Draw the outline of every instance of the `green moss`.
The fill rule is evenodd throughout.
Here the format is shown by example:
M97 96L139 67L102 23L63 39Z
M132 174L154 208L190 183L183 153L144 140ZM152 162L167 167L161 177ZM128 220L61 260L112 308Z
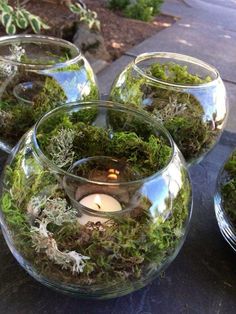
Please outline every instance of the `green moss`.
M221 191L223 202L223 207L225 211L236 228L236 152L234 152L231 156L227 162L224 167L224 169L227 175L225 182L222 183L221 187Z
M40 93L33 98L33 108L35 120L39 117L41 117L43 113L48 112L58 106L62 105L67 99L67 98L63 90L57 82L53 79L49 77L47 77L45 81L42 89Z
M171 134L174 140L180 147L183 154L188 161L190 159L202 149L202 147L206 142L208 138L209 132L206 128L201 119L195 119L194 124L192 122L188 117L176 116L171 119L167 119L167 120L164 124L165 126Z
M197 85L206 83L211 82L211 78L208 76L204 77L206 78L201 78L199 75L195 74L194 75L189 72L187 66L183 66L173 63L170 62L168 63L161 64L157 63L153 64L148 70L147 73L156 78L162 80L166 82L180 84L193 85Z
M82 122L86 124L92 124L95 120L97 116L98 112L98 109L95 107L93 108L78 110L76 112L72 112L72 114L70 118L70 121L74 124L80 122Z
M140 109L142 104L143 94L142 87L145 83L145 78L142 78L138 76L137 77L133 76L132 67L133 66L129 66L127 70L125 70L120 74L118 79L114 83L115 88L113 88L110 95L111 99L111 100L116 101L119 103L123 103L131 106L137 109ZM122 83L117 85L118 81L121 81Z
M139 177L145 177L153 174L167 165L171 155L171 148L165 144L162 138L158 138L151 134L147 141L142 140L136 133L130 132L118 132L114 134L114 135L108 146L108 154L115 157L120 158L126 158L128 164Z
M236 176L236 152L234 152L230 157L226 164L225 165L224 169L228 172L231 177L232 177Z
M65 47L58 47L58 51L59 50L57 54L53 53L50 51L45 50L45 55L42 55L42 57L38 56L33 58L31 55L27 55L27 52L24 52L21 57L20 60L21 63L31 64L38 65L55 65L59 63L64 63L70 60L72 57L70 49L69 49ZM43 48L41 47L40 47L41 49Z
M87 157L96 156L107 156L117 158L128 164L130 169L137 175L137 178L143 178L151 175L168 164L171 154L171 148L160 135L159 137L153 135L150 130L146 130L146 137L141 137L134 132L126 131L117 131L106 129L92 125L88 125L82 122L75 123L74 125L69 127L63 123L59 124L57 119L57 124L53 122L46 125L58 125L50 132L46 127L46 133L44 129L38 131L38 139L44 153L51 159L55 160L55 153L52 142L55 137L59 139L62 129L73 130L74 137L73 142L74 162ZM66 151L66 147L67 143L63 143L64 139L62 137L60 146ZM59 155L59 159L62 164L64 163ZM145 128L141 131L145 134ZM74 120L74 116L72 114L72 120Z
M73 284L84 287L89 291L104 287L108 288L114 285L124 286L125 291L133 289L133 283L139 284L156 274L157 269L161 268L172 255L183 241L185 229L189 214L190 198L190 186L186 173L182 173L182 187L173 198L173 203L168 197L165 202L168 215L160 214L158 207L155 203L139 190L141 183L137 183L138 199L136 204L122 215L112 216L108 221L95 223L89 222L83 226L79 222L79 213L72 217L70 221L55 222L60 215L58 201L65 204L63 214L69 214L74 211L64 188L64 178L59 173L55 174L45 164L40 161L29 148L19 150L10 166L5 171L3 192L1 200L1 206L5 224L9 230L15 248L40 276L65 284ZM97 156L105 156L114 157L129 165L130 172L137 174L136 179L140 179L153 174L167 165L171 155L172 149L162 136L156 134L156 130L148 124L144 129L143 116L133 121L130 116L126 116L128 123L119 128L119 118L107 111L110 129L105 129L94 124L97 118L98 111L92 108L70 115L62 114L54 115L38 128L38 139L40 147L49 158L53 159L55 153L59 159L66 156L72 142L72 147L69 151L70 155L65 158L74 158L71 163L86 157ZM56 257L52 258L53 249L48 251L42 246L38 250L33 237L33 231L39 227L40 222L48 220L49 215L44 213L52 209L46 207L46 199L56 203L58 215L56 220L50 220L47 227L50 237L43 239L38 235L41 244L48 241L55 240L60 252L78 252L82 255L89 258L86 262L82 272L74 272L59 260L56 264ZM125 198L133 197L133 187L125 189ZM52 145L56 138L61 149L53 150ZM126 204L129 200L121 201L121 205ZM70 166L66 164L65 170Z
M107 153L106 152L106 148L108 145L109 141L109 137L107 131L102 128L90 125L87 125L82 122L78 122L80 123L74 125L75 133L76 131L73 149L75 152L76 156L76 160L79 160L86 157L97 156L102 156Z
M160 83L152 81L133 72L131 65L127 70L121 73L118 79L114 84L110 94L110 99L148 112L155 118L161 121L168 130L176 143L182 152L187 161L191 161L197 158L206 151L213 144L218 133L217 125L213 128L212 124L204 120L204 113L203 108L197 98L186 92L181 92L170 87L166 88ZM183 66L173 63L165 63L163 64L155 63L145 70L147 74L162 81L174 84L193 85L205 84L212 80L209 76L202 78L196 74L191 74L188 70L187 66Z
M49 199L60 197L65 198L64 192L55 185L55 179L36 164L33 159L29 158L28 163L36 167L35 175L27 178L22 167L22 163L26 154L22 151L18 156L15 162L6 170L5 189L1 199L1 205L5 221L10 231L15 247L40 275L60 282L87 286L94 285L107 286L124 283L126 287L134 281L146 278L148 272L152 274L172 255L182 238L188 215L190 190L188 179L183 174L184 187L179 192L173 203L173 212L167 219L160 217L153 218L148 211L152 203L144 196L139 206L127 214L104 223L88 223L84 226L77 223L64 223L60 226L51 223L48 229L53 233L53 238L57 241L58 247L61 251L75 251L90 257L82 273L78 274L73 274L68 270L62 268L51 260L42 252L35 252L32 242L30 228L31 224L37 225L37 217L30 222L28 208L31 197L40 195L49 185L54 192Z
M61 105L76 100L86 101L99 99L99 93L91 68L86 69L82 59L81 62L63 67L57 67L46 70L39 73L22 70L19 68L17 73L13 76L11 81L7 86L0 102L0 122L1 134L0 138L11 144L16 144L20 137L32 127L44 114ZM13 95L13 91L16 86L23 82L34 82L34 81L38 83L38 89L32 90L31 93L32 95L31 102L25 102L23 99L17 98ZM70 97L70 92L65 92L67 86L74 86L71 96ZM60 58L50 62L53 64L57 61L61 62L68 61L64 58ZM76 85L80 82L83 78L85 86L80 88ZM50 76L58 72L63 72L56 74L56 80ZM88 115L86 115L88 119L92 119L92 115L88 118ZM33 61L30 59L29 63Z
M12 143L16 143L19 139L44 113L49 111L65 102L66 97L63 91L59 85L54 79L47 77L44 85L41 91L38 95L34 97L32 105L17 101L16 99L9 95L5 100L0 103L0 122L3 126L1 134L1 137L7 141ZM1 109L8 114L4 114L4 118L1 122Z
M5 223L13 238L16 246L23 256L28 256L29 258L33 258L34 254L32 250L32 245L30 232L29 215L27 215L27 207L32 196L42 193L47 185L55 184L55 180L53 180L51 175L47 172L42 171L41 167L31 156L29 159L27 151L22 150L11 165L6 168L4 182L4 190L0 202L1 211L2 210ZM34 167L34 174L28 174L27 172Z

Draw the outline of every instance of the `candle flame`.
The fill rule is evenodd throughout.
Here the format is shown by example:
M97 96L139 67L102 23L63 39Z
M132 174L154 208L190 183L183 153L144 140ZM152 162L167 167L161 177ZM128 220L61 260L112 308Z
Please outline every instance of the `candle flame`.
M94 199L94 203L98 206L99 209L101 209L101 204L102 206L101 201L101 199L99 195L97 194Z

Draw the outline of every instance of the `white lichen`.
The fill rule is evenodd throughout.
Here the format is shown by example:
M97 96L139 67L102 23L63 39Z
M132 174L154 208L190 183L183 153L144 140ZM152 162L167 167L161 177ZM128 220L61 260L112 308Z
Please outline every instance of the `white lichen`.
M48 199L46 202L45 207L43 213L44 217L47 217L47 220L59 226L63 224L65 222L70 223L76 220L77 213L76 209L73 208L69 206L67 206L67 202L66 199L59 198L55 198L53 199Z
M83 256L82 254L75 252L77 251L62 252L58 249L56 241L53 239L49 239L50 243L47 248L46 253L49 258L55 262L55 264L59 265L64 269L69 269L74 273L79 273L83 272L84 266L85 268L86 263L85 261L91 259L87 256Z
M47 230L48 221L44 219L43 221L37 220L38 226L39 227L33 226L31 228L31 236L33 245L35 248L36 252L39 252L47 249L48 247L49 241L52 237L51 233Z
M75 131L70 129L64 128L62 128L51 138L48 150L53 162L59 167L64 167L73 163L75 152L74 154L73 147L73 143L75 136Z
M178 115L180 115L184 113L184 112L188 107L187 103L179 103L177 97L169 97L169 101L165 106L164 108L160 109L154 109L153 113L161 122L165 122L168 119L170 119Z
M68 206L66 200L61 198L56 198L54 199L50 198L46 199L44 204L40 202L36 198L27 206L31 208L31 211L34 213L42 211L35 222L38 226L31 226L31 236L33 245L35 248L36 252L44 252L48 257L51 260L56 264L61 266L64 269L70 269L74 273L78 273L83 272L83 269L86 264L85 261L91 258L87 257L75 251L63 252L58 249L57 243L53 237L52 233L48 231L47 226L51 223L59 226L66 222L69 223L76 221L77 215L76 210ZM41 210L42 206L45 207Z
M177 238L179 238L183 236L184 234L183 230L181 228L177 228L177 226L174 230L174 233Z
M91 258L87 257L89 256L84 256L76 251L62 252L58 249L57 242L53 239L53 235L47 229L48 222L45 220L38 222L40 226L36 227L31 227L31 234L33 245L35 248L36 252L45 252L49 259L53 261L55 264L59 265L64 269L70 269L74 273L79 273L83 272L83 269L86 264L85 261Z
M33 219L34 219L39 216L40 213L47 200L47 196L41 197L36 196L31 198L27 206L27 212L30 218Z

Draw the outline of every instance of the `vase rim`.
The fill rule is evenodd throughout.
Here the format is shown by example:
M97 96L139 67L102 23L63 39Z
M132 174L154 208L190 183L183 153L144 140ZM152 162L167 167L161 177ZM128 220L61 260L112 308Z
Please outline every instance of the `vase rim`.
M201 60L191 56L183 54L181 54L173 52L147 52L149 53L144 53L137 55L133 61L133 66L135 70L145 77L151 81L165 85L174 88L179 88L184 89L182 88L191 89L196 89L208 87L215 84L216 81L220 79L220 75L218 70L213 66ZM207 69L209 72L214 73L215 77L209 82L204 83L200 84L182 84L167 82L163 80L156 78L153 76L146 73L139 65L139 63L146 60L150 59L152 58L172 58L181 61L185 61L202 67Z
M72 43L66 40L51 36L42 35L28 34L21 34L17 35L5 36L0 37L0 47L9 44L20 42L29 43L38 42L51 44L56 45L60 47L64 47L74 51L76 55L63 62L55 62L54 64L46 63L29 63L13 60L6 57L0 56L0 62L2 61L14 66L23 66L26 68L35 69L35 70L39 69L52 68L58 67L67 66L76 62L81 58L81 52L79 48Z
M79 101L65 104L50 111L40 118L33 128L33 147L38 159L44 162L52 169L56 172L63 175L74 179L83 181L87 183L96 184L102 186L125 186L132 185L144 182L149 181L159 176L167 170L170 165L173 161L173 159L177 152L177 147L172 138L169 132L165 129L163 125L146 113L139 110L135 110L123 105L109 101L97 100L95 101ZM54 114L64 110L69 112L73 108L77 108L88 109L92 107L97 107L109 109L113 109L124 110L139 116L143 118L143 120L149 121L153 125L155 125L157 130L161 131L162 135L168 140L171 150L171 155L166 163L164 167L155 172L151 175L140 179L128 181L114 182L107 182L95 180L88 179L84 177L78 176L61 168L54 163L51 159L47 157L41 149L37 136L39 126L46 120Z

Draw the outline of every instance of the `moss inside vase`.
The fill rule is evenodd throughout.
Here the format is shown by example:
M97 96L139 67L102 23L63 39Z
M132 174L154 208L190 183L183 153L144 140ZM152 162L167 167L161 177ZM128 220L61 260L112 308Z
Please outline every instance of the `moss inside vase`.
M172 254L183 235L183 231L188 215L189 203L188 203L190 191L187 187L187 181L185 188L181 189L173 204L173 215L167 219L160 218L153 222L148 209L150 205L150 200L144 198L138 207L134 209L132 213L120 218L114 218L104 223L98 223L89 222L84 226L79 224L77 220L76 211L71 208L66 196L48 172L40 172L31 180L32 186L28 185L30 180L26 180L25 175L19 166L23 159L20 155L15 165L7 170L7 179L12 181L11 191L6 192L2 195L1 206L6 222L12 234L15 247L40 275L60 283L100 287L124 284L125 289L132 289L132 282L146 277L147 273L155 272ZM70 257L69 252L79 252L81 261L79 271L74 260ZM47 199L39 197L48 182L52 190L48 192ZM46 226L48 231L46 235L42 235L39 230ZM57 220L57 215L61 215L61 221ZM53 250L56 242L58 251ZM49 210L51 218L47 217ZM18 177L18 182L13 178ZM17 194L11 192L17 190Z
M14 146L24 133L28 131L43 114L65 103L72 102L78 100L86 101L93 99L95 100L99 98L99 92L94 79L92 70L86 67L83 59L79 60L77 64L67 64L68 56L53 60L53 56L49 55L47 61L46 65L52 64L52 67L46 68L42 70L31 70L22 65L17 66L12 66L9 73L3 73L0 82L0 124L1 132L0 139ZM24 57L22 62L42 66L42 61L38 60L32 60L32 58ZM4 64L0 65L0 71L4 72ZM56 60L62 66L54 67Z
M170 62L165 64L155 63L145 69L146 77L138 74L134 74L133 70L131 66L120 75L118 82L115 83L111 91L110 98L114 101L118 101L135 107L148 112L163 123L170 133L187 161L191 161L198 158L201 155L212 145L218 135L217 123L211 121L207 121L204 117L205 113L202 105L196 97L188 92L188 86L199 86L213 81L209 76L201 77L199 75L190 73L187 66L183 66ZM163 82L176 85L186 85L186 92L176 87L166 86L161 83ZM159 83L151 80L148 77L160 80Z
M41 148L45 155L57 165L65 170L76 161L87 157L96 156L108 156L120 159L126 162L129 166L137 175L137 180L150 176L167 164L171 156L171 148L164 138L156 136L152 133L152 129L151 125L145 128L143 127L143 123L141 119L136 120L132 117L129 125L133 125L131 131L126 131L126 123L119 129L116 124L121 116L129 121L129 115L122 116L122 112L114 115L108 112L108 116L112 116L112 128L106 128L97 126L95 122L91 125L91 121L96 121L96 118L99 113L95 108L80 110L75 113L72 112L70 117L59 114L52 117L48 121L43 127L38 129L38 138ZM141 137L137 131L142 129Z
M183 237L189 213L190 187L187 175L184 171L181 178L183 186L172 201L165 199L166 206L172 206L171 214L166 217L161 215L154 219L149 209L153 202L146 195L141 195L136 205L129 211L122 215L108 217L105 221L98 222L88 221L85 225L80 224L77 210L72 205L60 180L45 165L40 163L28 149L21 148L15 157L14 161L6 170L1 205L5 223L4 228L9 228L16 249L39 275L61 284L69 284L84 287L86 291L95 291L105 287L123 286L124 291L133 290L133 283L137 281L144 282L149 275L154 275L159 268L172 256ZM78 159L94 155L111 156L128 164L130 169L137 174L136 179L144 178L153 174L164 167L169 163L172 150L169 144L160 136L154 136L148 128L145 136L140 137L137 133L119 130L112 133L102 127L86 124L87 117L84 117L84 122L76 121L72 114L70 117L58 119L47 128L38 128L38 141L41 149L53 163L65 170ZM133 191L125 187L125 192L128 196L132 196ZM88 109L87 115L92 116Z
M221 193L223 202L223 206L224 210L227 214L230 220L236 229L236 152L234 152L231 156L227 162L224 167L224 171L222 179L221 189Z
M11 143L15 144L19 139L38 119L44 113L51 110L66 101L66 96L63 90L54 79L47 77L43 86L39 93L32 97L32 101L30 103L18 100L14 96L9 93L0 103L0 117L1 115L0 123L2 131L0 137Z

